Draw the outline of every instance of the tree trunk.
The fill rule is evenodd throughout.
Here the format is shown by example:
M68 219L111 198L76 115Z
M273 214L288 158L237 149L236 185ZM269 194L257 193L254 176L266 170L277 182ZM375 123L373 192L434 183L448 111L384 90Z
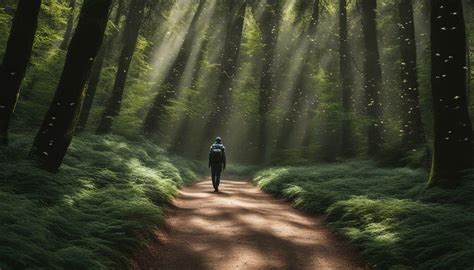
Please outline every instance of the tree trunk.
M283 124L277 144L277 149L280 150L287 149L292 133L294 133L298 118L303 113L301 110L304 104L307 100L305 86L306 82L306 76L311 73L309 63L303 60L302 67L296 80L296 85L293 90L289 108L284 118L285 123ZM320 0L315 0L308 29L306 33L304 31L301 35L299 45L305 38L316 39L316 34L317 26L319 22ZM312 59L311 54L314 54L315 46L314 41L310 41L310 43L306 49L306 55L308 59Z
M85 93L84 86L90 74L91 67L101 45L103 38L107 22L111 0L84 0L81 10L79 20L74 34L70 42L62 74L53 99L42 125L37 134L30 153L32 159L36 161L40 167L52 172L56 172L61 164L63 159L72 139Z
M179 126L177 129L175 138L170 146L169 151L175 153L184 154L187 149L187 136L192 123L192 119L189 114L185 113L184 118L179 124ZM205 51L207 48L209 41L209 37L205 37L202 44L201 49L197 58L197 65L195 69L193 69L193 73L191 77L192 79L191 87L194 89L197 87L198 79L202 66L201 62L202 63L205 57ZM189 104L190 99L187 103ZM209 29L213 29L212 27Z
M206 1L201 0L194 15L189 28L185 36L185 38L176 58L163 83L158 86L159 92L156 96L145 118L143 126L144 131L146 134L150 134L159 131L166 109L166 106L168 106L176 96L179 90L178 88L180 80L185 70L186 63L189 58L196 35L199 31L197 23L203 10Z
M268 117L271 107L273 92L275 92L274 78L276 74L273 65L273 61L276 48L279 30L279 24L281 16L281 4L279 0L269 0L266 3L259 25L262 33L264 46L263 51L262 67L260 77L259 104L258 111L259 125L259 129L257 137L258 147L258 160L261 162L265 162L267 150L267 124L269 120Z
M32 1L30 0L19 0L18 4L12 24L6 50L0 68L0 83L1 87L0 94L0 144L8 144L8 130L18 97L21 83L25 75L26 71L31 55L37 27L37 22L41 4L41 0Z
M76 4L76 0L70 0L69 5L70 9L67 24L66 30L64 34L63 40L60 46L61 51L62 50L66 50L67 48L72 35L74 23L74 15Z
M224 126L230 111L231 111L230 104L232 96L232 86L236 73L239 55L245 16L246 4L238 1L229 7L229 19L227 23L227 34L225 41L223 53L220 66L221 67L218 80L217 91L212 105L210 117L205 126L204 140L211 140L211 136L215 135L215 131L222 135L222 129Z
M348 38L347 0L339 0L339 7L339 56L342 98L342 107L344 112L341 129L341 148L342 156L347 157L352 157L355 153L353 136L352 131L352 111L353 103L352 99L353 89L353 72L351 64L351 53Z
M140 29L143 22L144 15L145 1L141 0L133 0L130 5L130 9L127 18L123 39L124 45L119 59L119 63L115 80L111 95L107 103L96 132L98 134L105 134L110 132L111 130L113 119L119 115L124 91L128 73L133 56L135 51Z
M429 27L430 29L430 22L431 6L432 6L431 1L433 0L423 0L422 3L422 8L421 12L423 16L424 20L423 20L428 29Z
M79 132L85 129L90 113L93 103L95 95L101 76L102 68L105 61L105 57L111 49L115 41L119 34L119 30L115 29L114 31L107 41L107 43L101 48L92 68L91 73L87 87L86 94L81 111L78 124L76 131ZM115 28L119 28L120 19L123 14L124 10L123 0L118 0L118 4L115 13L114 24Z
M401 66L400 65L401 77L401 88L402 110L402 138L403 146L408 150L416 149L420 144L424 142L424 135L419 102L419 93L418 88L416 44L412 0L399 0L399 10L400 22L399 26L400 40Z
M378 43L377 37L376 20L377 5L376 0L361 0L362 16L363 37L365 49L364 70L364 84L366 100L366 112L369 124L368 129L368 153L370 157L380 153L384 138L383 137L383 124L381 98L381 82L382 78L380 61Z
M460 183L462 170L473 167L472 142L472 125L469 115L466 91L466 44L465 25L461 0L433 0L431 10L431 60L432 66L431 75L434 121L434 140L432 164L430 179L430 186L454 187Z

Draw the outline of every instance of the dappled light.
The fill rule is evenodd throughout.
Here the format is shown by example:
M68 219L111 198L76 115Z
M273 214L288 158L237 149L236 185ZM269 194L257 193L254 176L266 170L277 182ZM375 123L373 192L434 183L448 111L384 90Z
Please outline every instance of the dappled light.
M291 207L262 193L255 187L246 182L240 181L225 181L221 183L222 191L216 195L209 191L209 180L199 183L191 188L185 188L180 193L180 198L170 209L170 229L161 236L165 250L149 256L142 268L201 269L258 269L265 268L302 269L324 269L345 268L358 269L358 263L355 259L349 260L344 259L340 254L349 252L347 247L342 242L333 247L334 238L326 233L321 219L315 219L292 211Z
M473 139L474 91L474 0L59 0L0 0L0 269L361 269L469 269L473 268L474 208L474 144Z

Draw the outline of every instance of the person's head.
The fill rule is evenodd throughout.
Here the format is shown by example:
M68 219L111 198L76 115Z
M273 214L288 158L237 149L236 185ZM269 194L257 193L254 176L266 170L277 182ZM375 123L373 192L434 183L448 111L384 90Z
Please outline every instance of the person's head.
M222 141L221 136L220 138L219 136L215 138L215 142L217 143L221 143Z

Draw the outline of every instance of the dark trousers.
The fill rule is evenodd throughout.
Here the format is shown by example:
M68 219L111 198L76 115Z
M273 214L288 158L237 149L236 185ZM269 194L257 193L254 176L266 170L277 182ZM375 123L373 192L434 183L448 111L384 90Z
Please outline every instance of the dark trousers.
M211 164L211 172L212 182L214 189L217 189L220 183L220 179L222 170L222 164Z

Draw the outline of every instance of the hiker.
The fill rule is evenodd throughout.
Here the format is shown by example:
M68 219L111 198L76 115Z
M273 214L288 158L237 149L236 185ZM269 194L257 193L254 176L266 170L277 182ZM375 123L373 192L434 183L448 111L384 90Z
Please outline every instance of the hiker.
M222 143L222 139L220 137L216 137L215 142L210 146L209 159L209 168L211 168L212 182L215 192L218 192L218 188L220 183L220 176L223 169L225 169L226 165L225 147Z

